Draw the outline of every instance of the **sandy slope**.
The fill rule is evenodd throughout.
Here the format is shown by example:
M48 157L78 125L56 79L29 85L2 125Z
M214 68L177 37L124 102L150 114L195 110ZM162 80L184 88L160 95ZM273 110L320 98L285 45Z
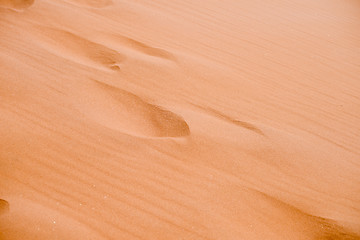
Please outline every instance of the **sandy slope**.
M199 0L50 0L0 0L0 239L165 239L360 239L360 3L355 0L277 0L273 1Z

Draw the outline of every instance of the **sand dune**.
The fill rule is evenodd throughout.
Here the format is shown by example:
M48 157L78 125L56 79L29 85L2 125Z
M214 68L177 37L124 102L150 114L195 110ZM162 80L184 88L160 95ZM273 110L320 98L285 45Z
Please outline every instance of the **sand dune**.
M290 240L360 239L360 77L360 3L351 0L237 1L167 1L73 0L35 1L0 0L0 240L55 239L209 239Z

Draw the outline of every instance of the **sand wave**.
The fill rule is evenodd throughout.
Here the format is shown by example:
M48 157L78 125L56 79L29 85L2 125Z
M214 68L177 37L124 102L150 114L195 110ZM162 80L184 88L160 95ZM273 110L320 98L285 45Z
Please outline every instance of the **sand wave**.
M108 0L75 0L37 1L23 12L34 1L0 0L0 240L61 239L121 239L138 240L157 239L222 240L245 239L293 240L360 239L360 147L360 95L359 78L360 6L357 1L325 0L260 1Z

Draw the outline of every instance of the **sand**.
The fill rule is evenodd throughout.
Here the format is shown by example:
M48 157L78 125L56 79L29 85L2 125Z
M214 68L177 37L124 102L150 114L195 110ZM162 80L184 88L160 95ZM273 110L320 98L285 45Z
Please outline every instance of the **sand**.
M249 240L360 239L360 3L355 0L312 0L252 1L126 0L0 0L0 240L67 239L161 240L166 239Z

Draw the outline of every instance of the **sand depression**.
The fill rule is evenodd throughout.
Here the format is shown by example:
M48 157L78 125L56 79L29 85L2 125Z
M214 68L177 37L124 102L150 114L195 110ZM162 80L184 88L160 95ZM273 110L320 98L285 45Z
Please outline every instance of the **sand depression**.
M164 239L251 240L360 239L360 110L360 67L360 4L352 0L207 1L153 0L54 0L20 1L0 0L0 240L57 239Z

